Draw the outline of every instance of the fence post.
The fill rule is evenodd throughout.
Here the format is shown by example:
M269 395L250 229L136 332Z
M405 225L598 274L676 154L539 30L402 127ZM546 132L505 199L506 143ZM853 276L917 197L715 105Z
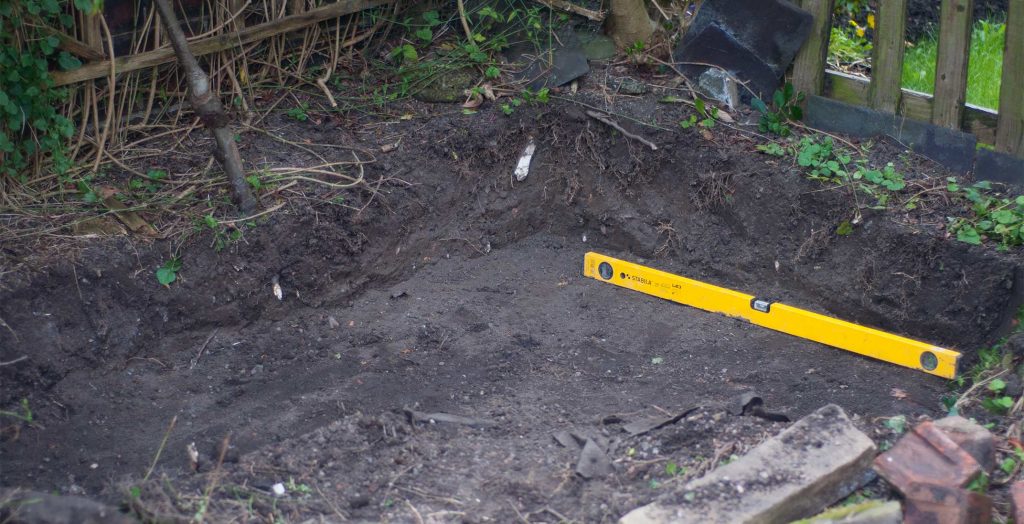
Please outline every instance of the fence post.
M968 63L973 11L973 0L942 0L941 8L939 37L934 88L934 101L931 118L933 124L959 130L961 129L966 93Z
M903 59L904 55L907 0L885 0L880 2L876 24L872 62L871 82L869 92L869 103L871 107L885 112L896 113L900 102Z
M809 37L797 54L793 68L793 84L796 90L807 94L822 95L824 83L824 74L830 37L834 0L802 0L802 8L813 15L813 22Z
M1024 0L1010 0L1005 31L1005 42L998 114L998 122L996 136L996 150L1024 157Z

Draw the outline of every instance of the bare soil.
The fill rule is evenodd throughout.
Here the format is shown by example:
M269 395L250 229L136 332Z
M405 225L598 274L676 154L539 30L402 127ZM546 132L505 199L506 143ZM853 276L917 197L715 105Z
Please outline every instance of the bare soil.
M950 241L943 233L941 208L908 214L869 211L849 237L834 232L855 210L850 194L803 180L789 163L755 153L753 140L719 126L707 136L677 128L685 108L657 103L657 97L606 99L582 92L576 98L520 108L509 118L493 107L465 116L452 106L417 105L415 120L340 119L323 124L270 121L292 140L340 144L377 152L365 172L380 192L348 191L344 206L322 201L287 205L219 254L204 239L184 248L180 281L163 289L152 276L174 245L129 238L82 241L68 258L7 287L0 301L0 361L29 358L0 368L0 405L13 410L26 397L37 420L33 426L6 422L0 450L0 486L83 494L156 518L188 518L203 510L211 521L302 521L307 518L410 522L610 521L783 429L785 423L735 415L727 408L737 395L755 390L772 410L796 419L827 403L839 404L879 440L878 416L940 416L947 381L580 277L583 254L593 250L961 350L968 354L1005 333L1024 292L1021 257ZM614 464L611 476L586 481L573 473L579 451L552 438L565 430L603 445ZM659 145L655 152L586 116L579 103L614 109L621 124ZM679 423L634 438L621 431L624 422L698 407ZM246 159L300 159L281 143L247 134L242 146ZM539 145L528 179L516 183L511 176L518 154L531 138ZM410 421L406 409L483 419L476 425ZM193 441L200 455L199 472L191 472L185 448ZM5 245L10 258L26 255L27 246ZM155 470L146 483L141 480L161 449ZM682 475L666 474L667 463L680 464ZM280 301L271 292L275 277L284 292ZM271 494L275 483L287 486L283 498ZM401 137L397 150L379 152ZM634 125L631 118L662 127Z

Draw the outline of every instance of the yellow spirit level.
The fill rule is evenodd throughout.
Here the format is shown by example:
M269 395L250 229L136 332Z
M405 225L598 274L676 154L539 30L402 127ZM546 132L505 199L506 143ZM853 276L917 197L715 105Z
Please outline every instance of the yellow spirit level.
M583 272L584 276L671 301L705 310L743 319L760 326L949 379L956 378L960 353L954 351L763 299L599 254L590 252L585 255Z

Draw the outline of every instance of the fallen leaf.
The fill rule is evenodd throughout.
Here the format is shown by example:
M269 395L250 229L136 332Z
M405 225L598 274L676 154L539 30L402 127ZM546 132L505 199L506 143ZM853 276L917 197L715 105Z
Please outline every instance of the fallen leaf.
M895 398L901 400L906 399L908 396L907 392L897 387L893 387L890 392L890 395Z

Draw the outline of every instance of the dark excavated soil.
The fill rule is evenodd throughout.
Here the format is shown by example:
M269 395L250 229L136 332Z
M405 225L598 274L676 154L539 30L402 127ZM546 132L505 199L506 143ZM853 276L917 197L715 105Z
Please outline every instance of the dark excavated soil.
M439 105L430 119L291 126L290 136L375 150L401 136L401 146L366 166L367 178L392 177L379 195L350 191L345 207L315 202L288 205L220 254L201 241L184 248L181 280L165 290L152 276L172 247L125 238L86 242L78 258L57 264L2 293L0 315L18 336L0 328L0 362L27 355L28 360L0 368L0 403L11 408L27 397L38 424L7 432L0 448L0 485L80 493L120 504L129 485L140 486L137 511L192 516L212 478L217 489L208 510L219 519L300 521L312 515L344 515L359 520L512 521L524 515L610 521L677 482L663 472L668 461L686 466L690 476L780 430L785 424L727 414L723 407L740 392L757 391L771 409L796 418L832 401L870 429L875 415L940 415L944 380L581 278L582 255L593 250L962 350L968 353L1004 333L1022 294L1020 258L944 239L939 219L864 211L864 220L849 237L833 233L855 210L849 195L804 180L787 164L755 153L753 142L716 128L710 140L675 127L684 110L649 99L619 100L615 111L664 125L664 130L628 125L660 146L654 152L587 117L570 101L521 109L508 118L492 107L470 117ZM572 474L577 451L557 446L551 435L566 429L601 440L615 464L611 478L585 481ZM621 432L622 422L693 406L702 408L678 424L632 439ZM442 423L409 425L403 408L489 419L496 426L477 428ZM242 151L249 161L290 159L280 143L246 138ZM513 183L511 169L531 136L539 145L528 180ZM150 482L141 482L174 416L176 421ZM189 472L185 449L193 441L201 454L200 474ZM217 447L229 433L231 448L215 476ZM288 496L275 501L269 486L293 481ZM276 275L285 295L279 302L270 289ZM580 94L580 100L603 106L603 99Z

